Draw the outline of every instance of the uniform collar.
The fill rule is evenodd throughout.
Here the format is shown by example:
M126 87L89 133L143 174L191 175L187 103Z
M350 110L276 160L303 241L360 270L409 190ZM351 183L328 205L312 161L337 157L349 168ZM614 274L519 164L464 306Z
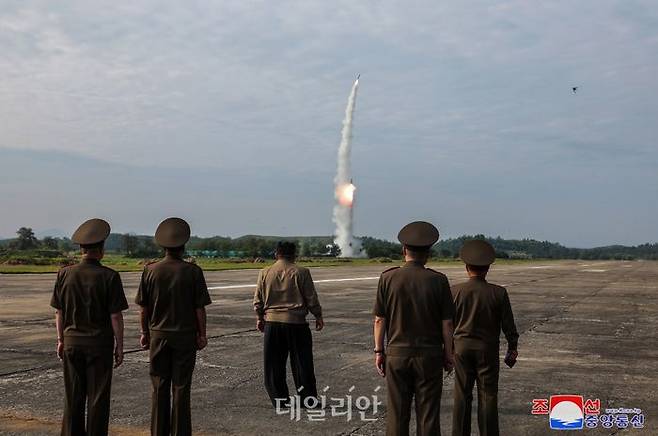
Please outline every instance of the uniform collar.
M403 265L403 267L412 267L425 268L425 266L422 262L414 261L406 261Z
M101 264L100 260L91 258L83 257L80 263L84 264L88 264L99 265Z
M469 281L476 282L483 282L487 283L486 278L478 276L473 276L475 277L469 277Z
M275 263L281 264L284 265L289 265L294 264L294 262L288 259L284 258L279 258L281 259L277 259Z
M182 260L183 258L182 256L176 255L170 253L166 253L168 254L165 254L165 259L170 260Z

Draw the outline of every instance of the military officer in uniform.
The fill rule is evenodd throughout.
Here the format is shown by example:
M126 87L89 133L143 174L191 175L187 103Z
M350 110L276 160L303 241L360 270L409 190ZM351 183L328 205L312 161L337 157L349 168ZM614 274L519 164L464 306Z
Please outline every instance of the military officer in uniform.
M320 302L309 270L295 264L296 248L295 243L282 241L277 244L276 255L277 260L272 266L264 268L259 275L252 305L257 315L257 329L264 333L264 374L265 386L273 405L280 408L288 406L287 402L289 395L286 379L286 363L289 355L294 382L298 392L301 407L316 407L317 390L314 369L311 332L306 317L309 312L315 317L316 330L322 330L324 324Z
M403 245L405 265L384 271L380 277L374 309L375 364L380 375L386 378L388 400L387 405L387 436L408 435L412 399L415 396L417 435L440 435L440 408L443 379L442 367L449 371L453 368L452 336L454 308L448 281L444 274L425 267L430 255L431 246L439 239L439 232L432 224L420 221L408 224L399 232L398 239Z
M72 241L80 245L82 258L80 263L62 268L58 273L50 305L56 309L57 355L63 364L65 391L61 435L83 435L96 436L108 434L113 357L114 349L114 367L118 367L123 362L123 320L122 313L128 306L119 274L112 269L102 266L100 262L104 255L104 243L110 232L110 225L102 219L90 219L81 225L72 236Z
M156 243L165 249L165 257L160 261L149 265L144 269L135 302L141 307L140 316L142 330L140 340L142 348L150 350L150 372L152 383L152 406L151 435L171 435L188 436L192 434L190 397L192 377L196 359L196 352L206 347L206 307L211 301L202 270L196 265L183 260L185 245L190 237L190 226L181 218L168 218L158 225L155 235Z
M478 424L480 436L499 436L497 404L499 369L499 341L501 328L509 346L504 362L511 368L516 361L518 337L510 302L506 288L487 282L486 276L490 266L495 261L495 250L488 242L480 240L466 241L460 251L460 258L465 262L469 280L452 288L455 305L455 331L454 336L455 358L455 376L453 422L453 436L471 436L471 408L474 384L477 384L478 400Z

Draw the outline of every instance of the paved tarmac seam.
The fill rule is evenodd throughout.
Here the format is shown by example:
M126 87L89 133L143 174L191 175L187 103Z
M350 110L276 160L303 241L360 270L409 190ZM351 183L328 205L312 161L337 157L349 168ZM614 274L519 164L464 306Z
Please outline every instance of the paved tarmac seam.
M35 371L35 370L52 369L58 366L57 364L45 364L47 365L42 365L40 366L23 369L18 370L4 373L0 373L0 378L8 377L19 374Z
M43 351L31 349L20 349L4 348L0 348L0 353L14 353L23 354L44 355L48 355L52 354L52 351Z
M605 289L617 284L621 281L623 281L629 273L625 273L619 278L621 279L614 282L608 282L603 285L590 294L587 295L564 306L559 312L555 314L541 319L539 322L531 324L532 325L521 333L523 334L530 333L536 331L537 328L542 326L552 321L556 317L563 314L567 313L570 309L579 304L583 302L583 300L588 299L595 298L599 293ZM539 279L536 281L540 281Z
M384 420L385 423L386 415L386 410L384 410L377 418L375 421L368 421L361 425L355 428L348 432L338 434L341 436L358 436L359 434L358 432L366 427L374 425L376 422Z
M45 318L30 319L22 320L0 320L0 325L17 326L27 325L42 324L50 324L50 322L54 322L54 317L49 317Z
M59 364L47 364L44 365L21 369L4 373L0 373L0 378L8 377L13 375L26 373L38 370L55 368ZM24 354L43 355L49 355L53 352L42 352L28 349L24 350L8 349L0 349L0 353L4 352ZM208 340L232 336L238 336L244 333L257 331L257 329L249 329L218 335L208 336ZM148 351L148 349L132 348L124 351L124 356L130 354Z

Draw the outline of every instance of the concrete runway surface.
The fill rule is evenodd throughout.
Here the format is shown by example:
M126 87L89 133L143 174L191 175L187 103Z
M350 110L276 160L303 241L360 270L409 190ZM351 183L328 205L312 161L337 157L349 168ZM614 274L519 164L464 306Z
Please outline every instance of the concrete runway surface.
M558 394L576 394L601 401L601 408L641 408L645 415L645 428L583 430L592 434L658 435L658 262L600 262L562 261L494 266L489 279L508 288L520 335L520 359L513 370L501 365L499 408L502 435L551 435L547 415L531 416L532 400ZM378 266L322 268L312 270L326 318L325 331L313 333L315 360L319 390L329 385L328 399L377 395L384 403L372 421L362 421L354 405L351 421L345 415L330 417L330 408L324 421L310 421L302 410L299 421L274 414L262 383L262 339L250 307L257 270L205 273L213 301L208 311L209 347L198 354L192 397L194 434L269 434L292 435L337 434L370 435L384 433L386 389L373 367L371 313L378 274L392 264ZM0 275L0 434L58 434L63 402L63 386L60 363L55 356L54 311L48 306L55 274L34 275ZM150 416L150 385L147 352L138 351L137 307L133 302L140 274L136 273L121 274L131 307L126 313L125 363L114 372L111 417L111 434L147 434ZM453 376L445 379L441 415L443 432L450 435L451 423ZM440 267L454 284L467 278L461 266ZM475 412L473 426L476 435Z

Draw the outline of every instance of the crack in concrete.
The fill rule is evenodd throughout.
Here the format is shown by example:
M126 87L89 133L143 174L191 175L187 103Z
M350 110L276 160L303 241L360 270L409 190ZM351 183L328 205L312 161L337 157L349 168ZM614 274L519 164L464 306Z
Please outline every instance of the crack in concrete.
M43 369L49 369L58 366L57 362L52 364L49 364L26 368L4 373L0 373L0 378L6 377L18 374L30 372ZM0 352L17 353L40 355L48 355L52 352L44 352L28 349L24 350L14 349L0 349ZM232 336L238 336L245 333L258 331L255 329L248 329L219 335L209 336L208 339L215 339ZM139 348L131 348L133 349L124 350L124 355L125 355L149 351Z
M377 417L376 421L371 421L365 422L361 425L358 426L350 431L346 433L342 433L339 435L344 436L348 436L357 435L359 431L368 426L373 425L386 417L386 411L384 410L381 415Z
M5 348L0 348L0 353L10 353L23 354L44 355L49 355L53 353L50 351L45 351L30 349L25 349Z
M535 331L539 327L550 322L555 318L568 312L575 306L581 303L586 299L591 299L596 297L599 293L605 289L615 285L627 277L631 273L627 272L624 272L619 279L613 282L608 282L601 286L593 292L580 298L575 300L569 304L567 304L556 313L547 317L543 318L537 322L533 323L530 327L523 331L522 334L531 333ZM549 277L552 278L565 276L563 275ZM540 281L540 279L531 281L531 282ZM576 274L575 272L570 275Z
M40 325L47 324L49 325L54 324L54 317L45 317L47 318L42 318L19 320L0 320L0 326L14 326L35 325Z
M24 373L31 372L37 370L48 369L52 369L58 366L58 364L46 364L40 366L23 369L8 372L4 373L0 373L0 378L10 377L11 376Z

